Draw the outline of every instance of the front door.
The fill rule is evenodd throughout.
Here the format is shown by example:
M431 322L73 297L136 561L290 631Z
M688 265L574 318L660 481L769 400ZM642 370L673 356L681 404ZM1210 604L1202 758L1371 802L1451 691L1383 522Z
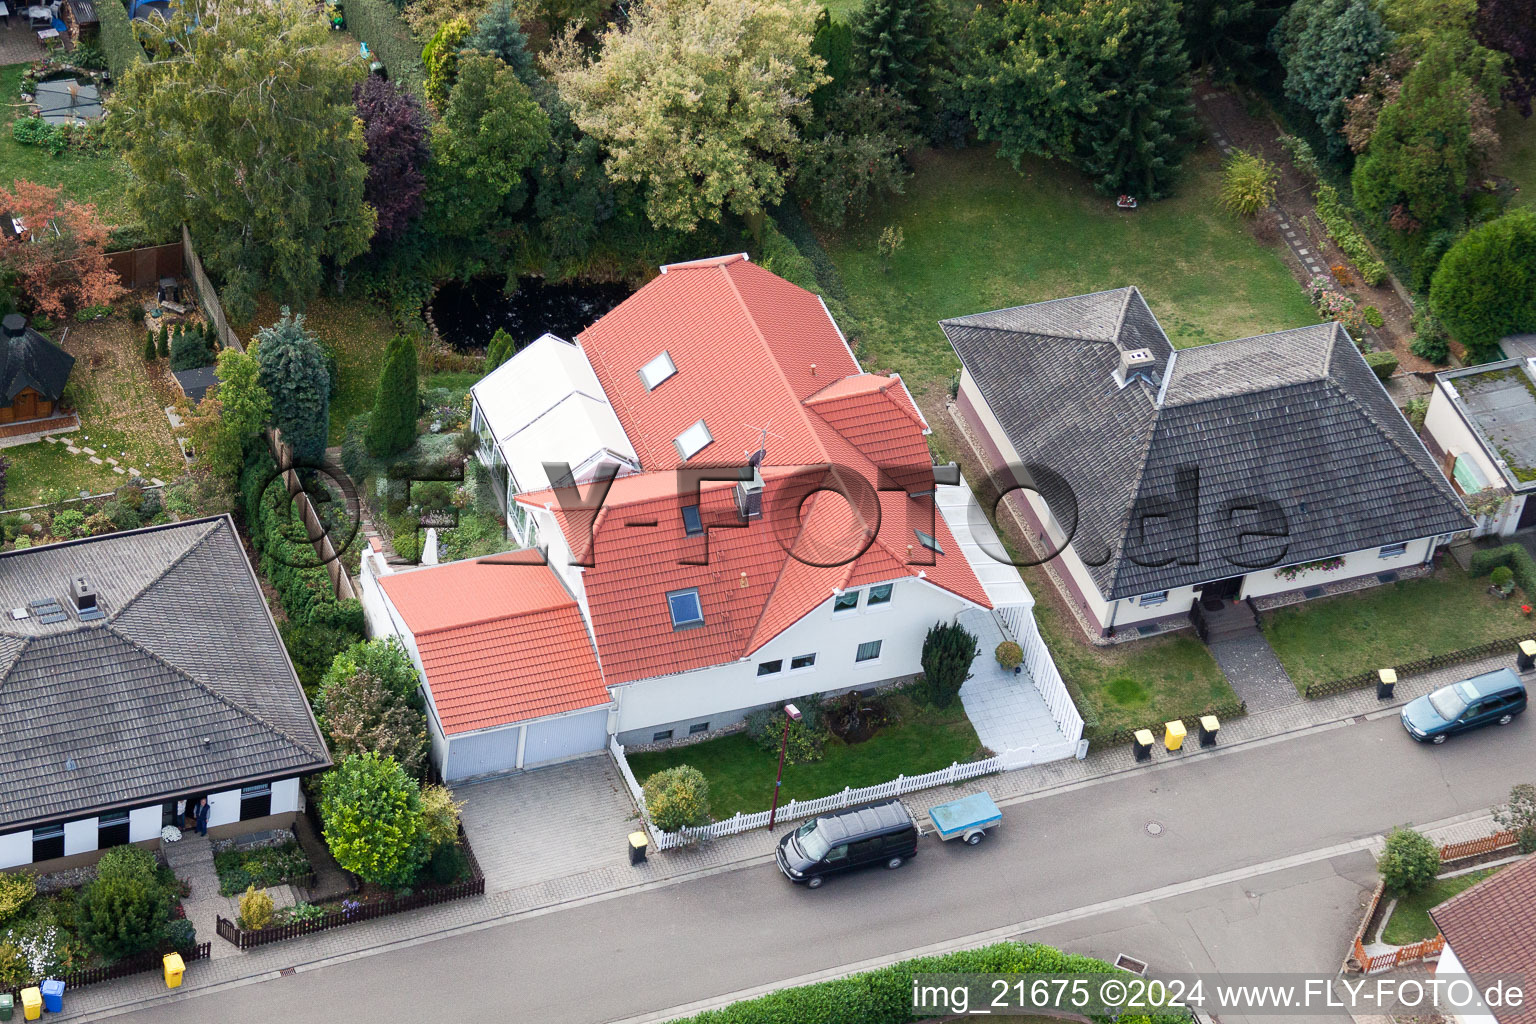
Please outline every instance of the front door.
M1245 576L1238 576L1206 583L1201 588L1201 602L1204 607L1210 610L1217 610L1224 604L1237 598L1242 588Z
M36 393L29 390L24 390L15 397L13 404L13 416L15 420L27 420L35 418L37 414L36 405Z

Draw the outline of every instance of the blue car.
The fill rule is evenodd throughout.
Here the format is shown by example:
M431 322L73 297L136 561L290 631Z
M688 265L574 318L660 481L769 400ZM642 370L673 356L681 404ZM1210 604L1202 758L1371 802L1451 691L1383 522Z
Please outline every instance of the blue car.
M1450 735L1491 724L1506 725L1527 706L1527 689L1513 670L1505 668L1446 686L1412 701L1403 707L1401 717L1404 727L1413 738L1422 742L1443 743Z

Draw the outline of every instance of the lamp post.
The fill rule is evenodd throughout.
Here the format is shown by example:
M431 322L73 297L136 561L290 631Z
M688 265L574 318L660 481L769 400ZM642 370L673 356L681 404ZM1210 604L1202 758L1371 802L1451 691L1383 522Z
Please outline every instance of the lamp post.
M787 746L787 737L789 725L792 721L801 721L802 713L792 704L786 704L784 710L786 718L781 743L781 747L768 827L771 831L774 826L782 781L782 772Z

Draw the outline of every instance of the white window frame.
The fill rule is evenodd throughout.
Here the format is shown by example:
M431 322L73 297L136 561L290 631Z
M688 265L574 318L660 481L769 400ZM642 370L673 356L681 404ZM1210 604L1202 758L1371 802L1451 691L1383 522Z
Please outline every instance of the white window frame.
M782 673L784 669L784 658L777 658L758 663L756 677L770 677ZM763 671L769 665L773 665L778 666L770 670Z
M674 440L674 445L680 457L685 461L690 459L709 446L714 440L705 420L701 418L678 435Z
M1138 599L1139 603L1142 607L1147 607L1159 605L1166 603L1169 595L1169 591L1166 590L1143 595Z
M639 377L648 392L654 390L677 373L677 368L668 351L664 349L656 356L641 367L637 372Z
M811 672L815 670L818 652L811 652L790 657L789 673L798 673ZM804 658L810 658L810 664L800 667L795 667L794 662Z
M893 604L895 583L888 583L869 587L867 595L863 601L864 612L868 613L885 611ZM876 600L876 591L883 588L887 591L884 600Z
M1394 558L1406 554L1408 546L1407 542L1403 542L1395 544L1382 546L1378 551L1378 559Z
M883 653L883 638L861 643L856 647L854 661L855 665L867 665L878 664L881 660ZM875 645L875 653L871 658L860 658L862 650L871 644Z
M861 591L856 589L833 595L833 615L844 615L857 612L860 606ZM840 608L838 603L852 597L852 604Z

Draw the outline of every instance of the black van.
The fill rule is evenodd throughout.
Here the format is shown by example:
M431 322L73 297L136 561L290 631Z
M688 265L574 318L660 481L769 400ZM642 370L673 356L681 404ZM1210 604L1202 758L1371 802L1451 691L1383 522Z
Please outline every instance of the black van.
M790 881L812 888L820 887L828 874L879 863L893 870L917 853L918 828L909 813L898 799L846 810L812 819L779 840L776 857L779 868Z

